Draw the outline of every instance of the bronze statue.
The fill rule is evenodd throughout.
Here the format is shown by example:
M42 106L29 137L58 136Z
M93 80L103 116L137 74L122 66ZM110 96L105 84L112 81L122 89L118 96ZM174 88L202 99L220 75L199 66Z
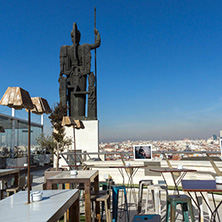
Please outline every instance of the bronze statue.
M69 115L70 116L76 119L97 119L96 100L95 76L91 70L91 50L95 49L99 47L101 42L100 35L97 29L93 29L96 36L95 43L93 44L79 44L81 35L80 31L77 28L77 24L74 22L72 31L71 36L73 44L61 46L60 55L60 75L59 80L60 86L59 90L60 98L60 103L64 105L68 105ZM86 94L88 94L88 102L87 117L86 115ZM87 84L89 89L87 91ZM88 85L87 83L88 78Z

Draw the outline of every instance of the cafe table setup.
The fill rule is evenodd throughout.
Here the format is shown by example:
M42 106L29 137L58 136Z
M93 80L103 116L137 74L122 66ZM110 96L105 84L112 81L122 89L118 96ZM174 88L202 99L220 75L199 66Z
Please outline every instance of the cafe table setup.
M19 183L18 182L18 179L20 174L20 170L18 169L0 169L0 180L3 179L5 178L3 177L11 176L15 177L15 183ZM15 184L17 185L19 184Z
M150 169L150 171L154 172L161 173L162 176L164 180L167 187L168 187L168 184L164 175L166 173L170 173L174 183L174 190L176 190L179 195L179 191L178 186L181 182L188 172L196 172L197 170L192 169L188 169L181 167L177 167L179 168L164 168ZM175 173L179 174L176 176L178 176L176 179Z
M141 168L145 168L147 166L141 165L134 165L126 164L125 166L123 165L109 166L109 168L116 168L120 171L119 172L123 179L123 184L125 184L125 172L128 178L127 185L130 187L134 186L133 185L133 178L136 174L139 169Z
M70 221L74 221L78 222L80 220L79 203L79 190L75 189L70 190L48 190L31 192L31 196L30 199L31 201L28 205L27 200L28 191L21 191L4 199L0 201L0 209L1 221L11 221L34 222L54 222L59 220L64 214L64 213L69 212L68 215Z
M20 173L20 170L18 169L0 169L0 181L2 181L7 181L8 179L9 178L14 177L15 181L15 186L18 186L18 181ZM1 188L4 188L3 183L3 182L2 183L0 190L0 201L3 197L4 189Z
M70 184L84 184L84 190L85 196L84 194L85 204L85 221L87 222L91 222L91 186L93 183L95 193L99 192L99 171L97 170L72 170L70 171L63 171L60 173L54 176L50 177L46 179L46 186L47 190L51 190L54 183L55 184L66 184L66 189L70 189ZM99 203L97 203L96 206L96 214L99 214L100 210L99 207Z
M211 220L209 221L216 221L216 215L218 219L218 221L222 221L220 220L219 211L219 207L220 207L222 203L222 199L221 196L218 204L216 204L215 197L215 192L222 192L222 177L220 176L221 177L216 177L215 180L182 180L182 188L184 192L187 192L190 197L193 201L197 207L199 211L199 220L201 216L200 213L200 204L197 195L199 192L202 197L208 209L210 210L211 214ZM214 210L212 207L204 196L204 194L202 194L207 192L207 193L211 193L214 207ZM190 194L194 192L195 198Z

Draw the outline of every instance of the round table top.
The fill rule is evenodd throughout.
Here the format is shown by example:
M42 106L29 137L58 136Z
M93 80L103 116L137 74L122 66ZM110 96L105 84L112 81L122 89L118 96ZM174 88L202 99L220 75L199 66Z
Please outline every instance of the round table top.
M109 168L144 168L148 166L140 165L132 165L126 166L122 165L119 165L115 166L109 166Z
M183 169L173 168L155 168L157 169L153 168L155 169L150 169L150 171L162 173L173 172L195 172L198 170L191 169L181 168Z

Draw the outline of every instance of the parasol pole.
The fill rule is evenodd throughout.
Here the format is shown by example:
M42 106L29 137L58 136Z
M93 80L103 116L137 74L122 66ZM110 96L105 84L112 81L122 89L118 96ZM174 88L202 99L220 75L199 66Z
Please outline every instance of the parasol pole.
M30 153L31 137L31 112L29 108L28 110L28 174L27 178L28 182L27 181L28 185L28 205L30 202Z
M76 152L76 144L75 131L75 125L73 125L73 137L74 151L74 158L75 166L75 170L77 170L77 165Z

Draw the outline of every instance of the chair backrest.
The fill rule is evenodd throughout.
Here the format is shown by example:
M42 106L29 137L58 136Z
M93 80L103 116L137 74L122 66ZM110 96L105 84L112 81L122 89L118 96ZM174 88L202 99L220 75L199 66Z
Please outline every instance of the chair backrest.
M172 169L173 168L169 160L165 154L164 152L163 155L166 161L169 168ZM173 175L174 178L176 179L180 176L180 172L174 172Z
M111 189L113 184L115 184L112 178L113 177L109 177L107 181L107 194L111 195L109 194L111 194Z
M169 168L172 169L173 168L169 160L165 154L164 152L163 155L166 161Z
M206 153L206 156L208 160L209 160L217 175L218 176L222 176L222 173L214 162L210 157L209 154Z
M19 189L21 189L25 188L26 184L26 176L20 176L18 181L18 185Z
M30 174L30 186L33 182L33 174ZM26 177L26 185L28 185L28 177Z
M122 159L123 166L127 166L126 165L123 155L121 153L120 157L121 155L121 161ZM132 173L131 169L127 168L125 168L126 173L131 174Z

